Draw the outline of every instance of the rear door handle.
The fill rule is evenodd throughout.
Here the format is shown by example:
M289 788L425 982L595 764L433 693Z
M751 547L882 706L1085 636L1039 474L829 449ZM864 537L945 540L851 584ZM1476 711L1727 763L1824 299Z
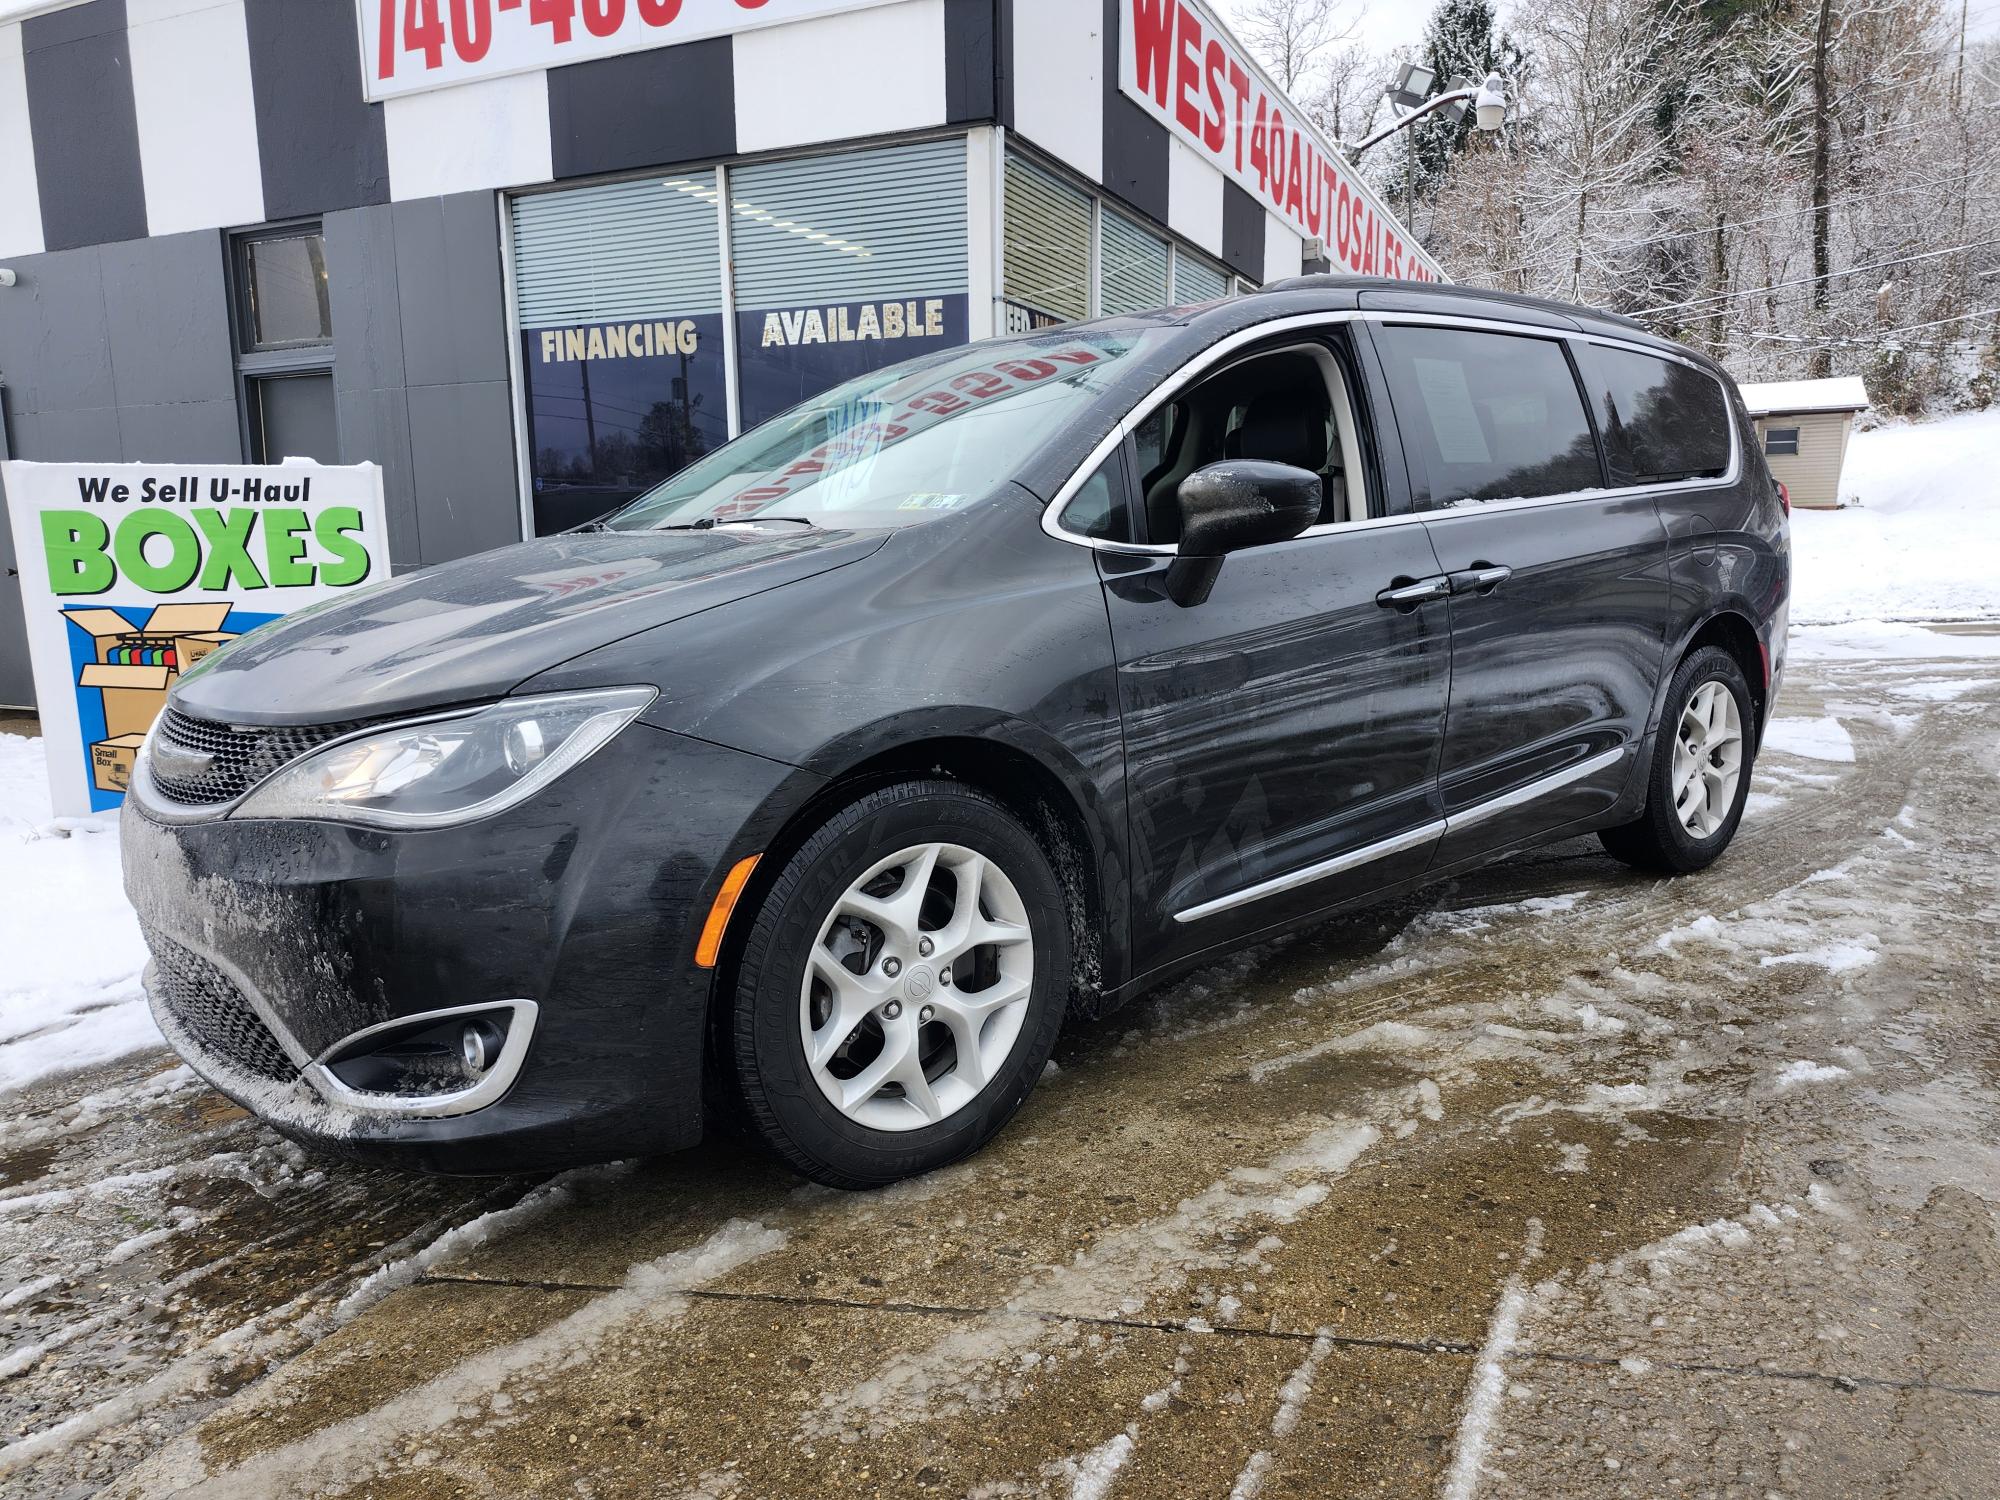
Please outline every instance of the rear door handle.
M1480 564L1468 569L1451 573L1448 579L1450 592L1454 594L1489 593L1512 577L1512 568L1504 565L1488 565Z
M1418 581L1397 583L1377 593L1376 599L1380 606L1407 611L1413 610L1430 601L1443 598L1453 591L1450 578L1440 575Z

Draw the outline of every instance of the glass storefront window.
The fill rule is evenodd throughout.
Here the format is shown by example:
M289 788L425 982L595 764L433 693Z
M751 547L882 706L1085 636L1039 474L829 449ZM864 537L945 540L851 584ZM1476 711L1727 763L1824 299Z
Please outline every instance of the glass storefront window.
M1169 246L1166 241L1108 206L1102 213L1100 261L1100 311L1106 315L1140 312L1168 305Z
M1174 302L1178 305L1189 305L1222 299L1229 291L1229 277L1223 270L1178 248L1175 254L1174 279Z
M741 421L746 429L845 379L968 340L968 261L965 142L963 137L731 169L727 175L730 204L730 253L734 270Z
M512 226L536 533L546 534L583 523L617 507L728 440L717 173L707 171L519 198L512 203Z
M1003 229L1004 287L1010 332L1085 318L1090 314L1091 274L1092 200L1071 186L1012 154L1005 162Z

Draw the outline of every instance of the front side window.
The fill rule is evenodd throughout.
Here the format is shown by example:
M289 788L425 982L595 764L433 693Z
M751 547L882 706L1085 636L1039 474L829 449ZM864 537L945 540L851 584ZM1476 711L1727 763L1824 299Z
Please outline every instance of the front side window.
M1770 456L1797 456L1799 452L1800 429L1796 427L1781 428L1773 427L1766 430L1765 439L1765 453Z
M1115 450L1073 497L1060 514L1059 523L1064 530L1096 540L1127 543L1133 540L1131 517L1122 451Z
M1569 362L1559 341L1430 326L1387 326L1377 334L1403 438L1423 475L1413 480L1419 508L1438 508L1464 502L1547 496L1594 488L1602 483L1595 442Z
M1062 428L1110 390L1117 367L1172 335L1151 332L1055 334L965 347L860 377L834 388L755 429L635 500L604 523L615 530L714 525L758 519L857 528L901 527L959 509L995 489Z
M1721 387L1715 379L1690 365L1630 350L1594 344L1579 346L1580 361L1594 402L1614 485L1661 483L1723 475L1731 459L1730 413Z
M1262 460L1304 469L1320 477L1322 500L1321 525L1359 519L1367 514L1366 489L1355 426L1340 365L1329 346L1304 343L1256 354L1207 375L1150 414L1134 428L1134 450L1149 542L1174 544L1179 538L1178 486L1192 473L1224 460Z

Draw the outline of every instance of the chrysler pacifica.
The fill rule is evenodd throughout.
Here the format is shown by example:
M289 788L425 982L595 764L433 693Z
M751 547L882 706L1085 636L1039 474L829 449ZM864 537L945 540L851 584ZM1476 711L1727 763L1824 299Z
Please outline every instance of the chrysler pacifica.
M989 1140L1035 1086L1066 1017L1095 1015L1223 951L1540 842L1593 831L1619 859L1663 873L1700 870L1732 841L1783 662L1789 573L1787 513L1729 377L1704 357L1604 314L1491 294L1315 276L1232 300L961 347L855 379L751 431L596 523L407 576L250 633L182 674L143 752L124 813L126 880L150 943L149 998L172 1045L220 1089L297 1138L444 1170L503 1170L680 1148L737 1105L781 1158L816 1180L861 1187L937 1167Z

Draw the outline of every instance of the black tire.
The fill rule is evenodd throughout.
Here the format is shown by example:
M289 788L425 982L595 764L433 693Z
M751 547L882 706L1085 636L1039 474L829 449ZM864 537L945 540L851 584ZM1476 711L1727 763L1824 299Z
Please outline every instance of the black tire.
M750 1120L767 1145L794 1170L819 1183L850 1189L876 1187L929 1171L969 1155L991 1139L1020 1106L1042 1075L1064 1018L1070 984L1071 942L1064 891L1045 853L1002 803L979 791L940 779L900 783L871 791L832 816L793 855L766 894L749 930L736 976L733 1045L738 1081ZM932 1124L906 1130L872 1129L849 1117L827 1097L812 1074L801 1029L801 988L813 946L835 904L871 864L911 845L944 842L973 850L998 866L1020 896L1035 949L1026 1014L1006 1061L969 1102Z
M1754 769L1755 725L1749 691L1740 666L1728 652L1715 647L1704 647L1687 656L1670 682L1647 782L1648 798L1641 816L1633 822L1600 831L1599 838L1610 855L1635 868L1673 874L1693 873L1713 863L1731 843L1740 822ZM1673 759L1681 717L1697 690L1711 681L1721 683L1734 698L1744 736L1741 771L1731 806L1722 822L1706 838L1698 838L1683 825L1674 808Z

